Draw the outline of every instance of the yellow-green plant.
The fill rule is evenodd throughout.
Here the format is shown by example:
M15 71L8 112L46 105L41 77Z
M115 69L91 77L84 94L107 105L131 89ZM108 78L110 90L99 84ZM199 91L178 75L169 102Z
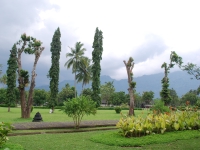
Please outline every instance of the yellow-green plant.
M5 144L8 139L7 135L9 131L10 132L12 128L12 126L8 123L0 122L0 146L1 148L3 144Z
M128 137L146 135L154 133L162 133L162 134L167 131L187 130L196 129L200 129L200 112L188 111L181 111L177 112L174 112L162 114L148 114L145 119L139 116L137 117L131 116L133 117L131 117L123 115L117 124L117 128L119 128L123 136Z

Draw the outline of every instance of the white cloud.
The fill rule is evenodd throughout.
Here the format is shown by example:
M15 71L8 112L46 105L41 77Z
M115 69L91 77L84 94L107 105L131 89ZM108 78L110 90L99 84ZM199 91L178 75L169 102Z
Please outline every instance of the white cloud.
M103 58L101 62L102 75L109 75L116 79L122 79L127 77L123 61L132 56L135 61L134 76L141 76L147 74L151 74L158 73L163 71L160 67L164 61L169 62L170 51L176 51L183 59L184 63L191 62L199 64L200 36L200 26L199 17L200 11L198 1L183 1L179 0L175 1L169 0L164 1L156 0L143 0L139 1L127 0L83 0L64 0L41 0L41 3L37 3L33 0L28 1L24 3L20 0L16 0L13 6L13 1L7 0L1 0L0 5L4 6L0 11L0 32L1 30L0 41L1 63L5 65L9 55L9 50L15 42L19 39L20 35L24 32L41 40L46 50L42 54L38 64L45 67L45 69L39 68L38 76L46 76L51 63L50 43L51 43L53 34L57 27L60 27L61 33L62 51L60 61L60 80L69 79L73 79L72 72L64 67L64 63L67 61L65 55L69 50L68 46L72 47L76 42L81 41L87 49L86 55L91 58L93 40L96 27L103 31ZM172 70L178 70L177 67ZM30 60L29 57L24 59Z

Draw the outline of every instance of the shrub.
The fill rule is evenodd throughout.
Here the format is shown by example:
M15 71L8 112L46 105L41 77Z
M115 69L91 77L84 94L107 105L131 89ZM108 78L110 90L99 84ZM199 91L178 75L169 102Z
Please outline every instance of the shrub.
M162 113L168 112L171 110L166 106L165 106L163 101L159 100L156 100L154 105L152 106L151 110L154 110L152 111L159 113L157 114Z
M121 107L117 106L116 108L115 106L115 112L119 114L121 111Z
M12 128L12 126L8 123L0 122L0 146L1 148L3 144L5 144L8 139L7 136L8 132L10 132Z
M61 110L65 112L69 117L72 117L74 122L75 128L79 128L81 121L84 115L88 115L92 114L95 115L96 113L96 103L92 100L91 99L91 98L83 96L75 98L69 100L65 102L64 101L64 105Z
M135 116L130 117L126 116L122 116L122 117L117 124L117 128L119 128L123 136L128 137L146 135L154 133L163 133L166 131L188 130L195 129L200 129L200 120L199 115L200 117L200 112L190 111L180 111L176 112L162 114L162 113L156 115L154 114L148 114L146 118L138 117L133 117Z

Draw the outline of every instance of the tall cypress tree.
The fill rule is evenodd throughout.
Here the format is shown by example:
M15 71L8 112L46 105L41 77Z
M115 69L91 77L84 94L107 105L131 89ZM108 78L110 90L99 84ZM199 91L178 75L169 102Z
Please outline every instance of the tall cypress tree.
M102 59L103 45L103 35L102 31L97 28L96 27L96 32L94 38L93 47L94 49L92 53L92 59L93 63L92 68L92 87L93 91L92 98L97 104L97 107L99 107L101 103L101 99L99 93L100 95L100 74L101 70L100 61Z
M56 106L57 100L58 91L59 77L59 71L60 71L59 67L59 63L61 47L61 40L60 42L61 35L59 27L55 32L53 36L52 42L51 44L51 48L50 50L52 54L51 59L52 57L51 63L52 61L52 65L49 71L49 75L48 75L50 79L50 92L49 107L51 107L53 111L54 109L55 104Z
M11 104L13 104L15 100L16 97L15 96L16 79L16 76L17 66L18 68L17 63L17 48L15 43L12 48L12 50L10 50L10 56L7 62L8 66L6 73L7 73L7 98L6 102L8 106L8 112L10 112L10 108Z

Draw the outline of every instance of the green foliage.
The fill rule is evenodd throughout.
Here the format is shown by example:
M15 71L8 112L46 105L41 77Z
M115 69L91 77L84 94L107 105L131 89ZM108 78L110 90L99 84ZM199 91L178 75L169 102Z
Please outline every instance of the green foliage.
M170 55L170 62L168 66L166 62L164 62L161 67L162 68L164 68L164 71L165 75L163 79L161 80L162 86L162 91L160 93L161 99L164 101L165 105L169 105L172 99L170 95L169 86L169 81L168 74L170 70L170 68L173 68L176 63L180 68L181 66L183 62L182 63L182 58L177 55L175 51L172 51Z
M80 61L79 66L76 71L77 71L76 78L77 82L82 82L82 89L83 91L83 86L89 83L90 80L92 80L92 71L91 73L92 65L90 64L91 60L89 58L85 57L82 57L84 58L80 60L81 62Z
M80 67L85 65L82 63L85 63L86 57L84 57L84 52L87 50L84 48L82 48L84 44L80 42L76 42L75 47L76 48L70 48L71 52L72 53L66 53L66 58L70 57L69 58L67 62L66 62L64 66L67 67L68 70L71 66L72 68L72 73L76 74L75 75L74 84L75 91L74 89L75 98L77 93L76 90L76 80L80 78L79 76L76 76L77 71L80 71ZM82 69L81 71L83 71Z
M0 103L6 103L6 92L7 90L3 88L0 88Z
M111 104L112 98L113 93L114 95L115 89L113 84L113 80L112 82L105 82L105 84L100 86L101 100L105 100L107 104Z
M115 106L115 111L118 115L121 111L121 107L117 106L116 108Z
M7 94L6 92L7 98L6 103L9 107L12 103L15 103L15 98L16 100L15 94L15 90L14 90L16 86L16 79L17 75L16 77L17 66L18 68L17 63L17 49L16 44L14 44L11 51L10 56L7 63L8 64L8 68L6 74L7 72Z
M136 86L136 82L131 82L130 85L130 86L133 90Z
M88 88L85 89L84 88L81 94L83 96L88 96L92 97L92 92L93 94L92 89Z
M0 122L0 147L4 146L2 145L5 144L8 139L7 136L8 132L10 132L12 128L12 126L8 123Z
M175 90L172 88L173 89L169 89L170 95L171 97L171 101L170 105L174 107L176 107L180 105L180 100Z
M162 133L162 134L166 131L174 131L183 130L200 129L200 117L199 119L200 114L199 112L189 111L184 111L182 112L177 112L166 114L161 114L157 115L153 114L149 114L146 118L138 117L131 117L123 116L119 121L117 124L117 128L119 128L122 135L126 137L129 137L146 135L158 133Z
M97 107L99 107L101 103L100 92L100 79L101 67L100 62L102 58L103 48L103 35L102 31L97 28L96 27L96 31L95 33L93 45L92 58L93 63L92 68L92 87L93 91L92 100L96 101Z
M64 105L62 109L61 110L65 112L68 116L73 118L75 128L79 128L79 126L84 115L88 115L92 114L95 115L96 113L96 103L89 98L84 96L82 96L80 97L74 98L65 102L64 101Z
M7 83L7 75L5 73L0 79L0 83L4 84L5 86Z
M144 104L150 104L152 101L154 97L154 92L150 91L145 91L144 93L143 91L142 97L142 101L146 103Z
M75 91L74 87L70 87L69 85L66 85L65 88L61 88L63 89L59 92L58 97L58 102L59 106L61 103L62 105L64 101L68 101L68 99L70 99L74 98L75 94L74 96L74 91Z
M185 104L188 100L190 103L190 105L195 105L198 100L200 100L200 97L196 95L197 94L191 91L189 92L188 92L181 97L181 104Z
M170 111L169 107L165 106L163 101L159 100L155 100L155 103L151 109L159 114L159 113L163 113L168 112Z
M195 64L191 63L187 63L189 64L182 66L182 68L185 72L186 70L188 74L192 75L198 80L200 80L200 67Z
M61 48L61 40L60 42L61 35L60 30L58 27L54 34L52 40L51 44L51 48L50 50L52 55L51 56L51 63L52 63L51 67L49 71L48 77L50 78L50 96L49 103L49 107L54 108L54 107L57 103L58 88L59 80L59 74L60 70L59 63Z
M43 89L34 89L33 97L33 101L34 105L35 105L39 106L44 104L44 103L48 101L48 97L47 99L48 95L48 92Z
M29 75L28 71L24 70L20 70L20 76L22 79L22 81L19 85L20 90L21 89L25 89L25 87L28 83L29 85Z
M113 93L111 98L112 100L112 104L115 105L121 105L123 103L127 103L131 100L129 100L129 95L128 94L124 94L126 93L122 91L118 92L115 92Z

